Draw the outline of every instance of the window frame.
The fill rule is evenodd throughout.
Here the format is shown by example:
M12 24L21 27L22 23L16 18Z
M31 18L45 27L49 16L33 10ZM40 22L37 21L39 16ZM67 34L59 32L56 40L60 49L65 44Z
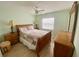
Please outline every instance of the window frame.
M45 19L53 18L53 20L55 20L55 18L53 17L47 17L49 18L45 17L43 18L42 17L41 24L41 28L44 30L50 30L50 31L54 30L54 23L55 21L53 21L53 29L44 29L43 26L43 21L42 23L43 19Z

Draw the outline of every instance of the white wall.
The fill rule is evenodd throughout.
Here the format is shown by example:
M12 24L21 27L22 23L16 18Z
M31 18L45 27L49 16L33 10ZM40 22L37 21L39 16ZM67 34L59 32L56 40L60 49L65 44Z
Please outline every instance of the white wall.
M32 24L34 20L34 15L31 14L28 7L27 6L23 6L11 5L0 5L0 41L4 40L3 39L3 35L6 33L10 32L10 26L8 25L10 20L14 20L16 24Z
M49 13L39 15L37 21L36 19L36 24L37 22L39 26L41 29L42 24L41 26L41 22L42 18L45 18L54 17L55 19L54 25L54 29L52 33L53 35L54 33L54 37L59 31L68 31L69 19L69 15L70 9L65 9L67 10L62 10Z

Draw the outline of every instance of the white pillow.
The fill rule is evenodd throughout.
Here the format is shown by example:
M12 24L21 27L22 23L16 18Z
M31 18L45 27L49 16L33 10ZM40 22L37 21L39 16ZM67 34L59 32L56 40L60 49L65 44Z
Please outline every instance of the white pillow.
M34 29L34 27L32 26L28 26L27 29L30 30Z
M21 31L19 32L26 32L27 30L27 28L26 27L22 27L18 29Z

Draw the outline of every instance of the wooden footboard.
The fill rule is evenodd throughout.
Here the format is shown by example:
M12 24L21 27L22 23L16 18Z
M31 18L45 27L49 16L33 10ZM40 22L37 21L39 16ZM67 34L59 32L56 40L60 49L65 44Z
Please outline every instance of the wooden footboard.
M51 40L51 32L48 33L44 36L42 38L38 38L40 39L38 40L36 50L37 56L40 56L39 53Z

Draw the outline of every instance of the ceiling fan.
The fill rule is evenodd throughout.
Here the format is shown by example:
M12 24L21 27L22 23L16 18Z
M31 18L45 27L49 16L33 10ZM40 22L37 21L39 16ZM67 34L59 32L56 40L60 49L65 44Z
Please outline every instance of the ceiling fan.
M40 7L35 6L34 9L35 15L37 15L41 12L46 10L40 9L38 8Z

